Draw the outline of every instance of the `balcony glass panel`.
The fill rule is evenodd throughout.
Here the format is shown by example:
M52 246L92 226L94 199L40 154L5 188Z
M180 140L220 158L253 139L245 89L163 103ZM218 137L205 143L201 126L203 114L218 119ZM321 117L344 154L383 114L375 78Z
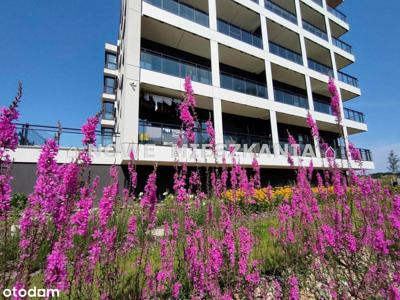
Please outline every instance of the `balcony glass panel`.
M320 73L324 74L328 76L333 77L333 69L328 66L322 64L311 59L308 59L308 64L309 68L314 70Z
M360 153L361 157L361 160L364 161L373 161L372 154L370 150L366 149L358 149Z
M184 18L197 23L206 27L209 27L209 19L208 14L197 9L193 7L175 0L143 0L146 2L153 5L172 13L180 16Z
M330 104L326 102L317 100L314 100L314 109L315 111L327 114L332 115L332 109Z
M327 41L328 41L328 37L326 32L323 31L317 27L311 24L304 20L303 21L303 28L308 31L321 38Z
M362 123L365 123L365 118L363 113L351 109L345 108L344 107L344 112L345 118L351 120Z
M267 88L265 84L260 83L240 77L226 73L221 73L220 76L221 83L221 87L227 89L259 97L263 98L267 98Z
M311 143L307 143L299 141L297 141L298 145L298 147L292 147L289 143L287 138L280 138L279 141L281 149L280 151L286 151L286 148L292 156L300 156L304 153L305 155L310 154L310 153L311 150L311 148L313 153L311 153L315 155L314 145ZM306 153L305 152L305 150L307 150ZM301 151L300 152L300 153L297 152ZM279 153L282 154L284 153Z
M248 149L254 145L253 151L256 153L259 153L263 145L268 145L271 154L273 151L272 141L269 137L265 136L248 134L244 133L240 133L234 132L224 131L224 143L226 146L233 145L239 145L241 146L239 150L239 152L244 150L244 145L247 145L247 149Z
M269 47L270 52L284 58L301 65L303 65L303 60L301 55L291 50L279 45L272 42L269 42Z
M306 96L290 91L282 89L276 89L274 90L275 96L275 101L295 106L307 109L309 108L308 102L308 98Z
M115 93L116 79L111 77L105 77L104 82L104 93L109 94L113 94Z
M261 49L263 48L262 43L262 38L259 36L246 31L234 25L233 25L221 20L218 20L218 31L229 36L254 46Z
M154 122L149 122L141 120L139 124L139 143L144 144L153 144L161 146L171 146L177 144L181 133L181 129L178 125ZM203 145L204 144L209 144L209 137L206 131L199 128L194 128L195 138L195 144ZM188 142L182 141L186 144Z
M351 85L355 87L358 87L358 79L354 77L349 75L342 72L338 72L339 80L347 84Z
M103 105L103 119L109 120L113 120L114 118L114 103L110 102L104 102Z
M271 11L289 21L295 24L297 24L297 16L292 13L291 12L276 4L269 0L265 0L265 8Z
M347 23L347 16L340 11L336 9L329 6L328 7L328 11L335 16L346 23Z
M117 58L115 54L113 53L106 53L106 57L105 68L113 70L116 70L117 68Z
M340 48L345 51L351 54L352 54L352 46L346 43L345 42L335 38L333 38L333 44L339 48Z
M182 78L184 78L188 75L192 76L192 80L198 82L206 84L211 84L211 73L210 68L201 66L193 63L184 61L180 59L172 57L156 52L144 49L142 49L141 56L141 68L142 68Z

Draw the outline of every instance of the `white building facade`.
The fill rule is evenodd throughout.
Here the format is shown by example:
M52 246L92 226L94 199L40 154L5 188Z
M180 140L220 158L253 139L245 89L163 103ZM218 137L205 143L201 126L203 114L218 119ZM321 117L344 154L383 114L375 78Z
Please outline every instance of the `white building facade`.
M138 164L172 165L175 160L173 146L177 141L181 128L177 109L183 97L185 76L191 76L197 102L196 143L200 145L209 143L205 130L205 122L210 118L214 123L217 145L239 144L258 145L253 152L257 152L263 144L271 145L272 150L277 144L284 149L288 142L288 131L297 140L302 150L308 145L312 146L313 154L297 157L294 162L307 164L312 160L315 167L323 168L327 163L317 141L312 138L306 120L309 112L317 122L322 140L335 150L338 162L344 168L353 163L347 160L348 145L352 135L368 131L363 113L346 108L346 102L361 96L358 80L342 70L356 61L351 46L343 41L349 29L347 17L336 8L343 2L336 0L123 0L121 6L121 18L117 45L106 44L106 62L104 72L104 88L102 96L103 117L101 122L103 139L102 144L114 144L121 165L129 160L129 149L133 148ZM262 168L275 169L290 169L286 154L275 151L269 154L259 151L257 157ZM327 86L330 77L334 78L341 98L343 126L338 126L330 108L330 97ZM200 150L191 150L198 154L185 157L189 163L204 165L214 165L222 162L222 158L216 161ZM360 148L364 169L374 168L370 151ZM254 155L246 155L241 147L237 154L242 164L250 165Z

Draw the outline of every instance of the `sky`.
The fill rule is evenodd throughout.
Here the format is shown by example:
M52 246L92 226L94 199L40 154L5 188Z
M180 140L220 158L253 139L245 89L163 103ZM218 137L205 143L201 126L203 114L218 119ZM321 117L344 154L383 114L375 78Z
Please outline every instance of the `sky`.
M15 94L18 80L23 82L24 94L21 106L21 122L44 125L56 125L58 120L66 127L79 128L88 116L93 115L100 110L100 99L103 79L104 49L104 42L116 43L119 21L119 0L1 0L0 9L0 56L2 60L0 67L0 106L8 105ZM399 78L400 62L400 26L398 22L398 11L400 11L400 1L396 0L377 1L367 0L347 0L340 8L348 17L350 24L350 31L341 38L350 43L356 56L356 63L343 70L359 79L362 96L345 103L345 106L365 113L369 128L369 132L351 136L351 140L357 147L372 149L377 171L386 171L387 155L392 148L400 157L400 82Z

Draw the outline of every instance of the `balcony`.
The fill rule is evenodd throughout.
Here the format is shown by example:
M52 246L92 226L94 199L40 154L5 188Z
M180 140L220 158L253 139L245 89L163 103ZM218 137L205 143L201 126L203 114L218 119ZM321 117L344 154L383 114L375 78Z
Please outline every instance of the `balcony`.
M297 25L298 24L297 17L296 15L280 6L274 3L270 0L265 0L265 8L272 12L289 21Z
M308 98L305 96L298 93L287 90L282 89L280 88L276 88L275 90L274 88L275 101L286 104L296 106L301 108L308 109L309 107L308 102Z
M353 86L359 88L358 79L345 73L339 71L338 74L339 79L340 81Z
M301 65L303 65L303 60L301 54L299 54L287 48L272 42L269 42L269 48L270 52L281 57Z
M333 115L331 105L328 103L327 102L315 99L314 102L314 110L318 112L326 114Z
M157 7L179 16L186 19L206 27L209 27L209 18L208 14L193 7L175 0L143 0L146 2Z
M328 41L328 37L327 33L323 31L317 27L308 22L304 20L303 21L303 28L307 31L327 41Z
M351 54L353 53L352 50L352 46L343 41L339 39L334 38L332 39L333 45L334 45L339 48Z
M54 139L60 147L83 147L82 142L83 136L80 128L71 128L63 127L60 131L60 127L55 126L33 125L28 123L24 124L17 123L16 125L18 137L18 142L20 146L31 147L38 147L43 146L47 139ZM95 131L97 142L102 144L104 146L108 146L113 143L113 138L117 135L112 128L106 128L110 131Z
M251 45L252 45L258 48L263 49L262 37L258 35L251 33L232 24L231 24L219 19L217 25L218 23L218 31L224 34Z
M185 78L186 76L190 75L193 81L199 82L201 83L211 85L211 70L209 67L201 66L197 64L190 62L185 61L180 59L157 52L150 50L142 49L141 54L141 68L181 78Z
M256 145L253 151L256 152L254 153L260 152L261 147L264 145L268 145L268 147L271 153L273 153L273 145L272 141L269 137L261 135L257 135L242 133L238 133L234 132L224 131L224 143L226 146L233 145L240 145L240 147L239 151L243 151L244 147L244 145L247 145L248 150L252 145Z
M360 153L361 157L362 162L363 161L372 162L373 160L371 151L367 149L358 149Z
M224 72L220 72L221 87L223 88L250 95L259 97L264 98L268 98L267 88L266 84L261 83L251 80L238 76L229 74Z
M346 23L348 23L347 18L347 16L340 11L336 9L329 6L327 8L330 13L335 16L341 20Z
M163 123L145 121L141 120L139 122L139 144L151 144L161 146L172 146L178 144L178 141L181 134L181 128L179 125ZM194 128L195 138L195 144L202 145L209 144L209 137L206 131L202 129L198 128ZM188 144L184 140L184 144Z
M308 67L313 70L331 77L333 77L333 69L330 67L320 63L314 60L310 59L308 59Z
M365 117L364 113L359 112L351 109L345 108L344 109L344 116L346 119L362 123L365 123Z

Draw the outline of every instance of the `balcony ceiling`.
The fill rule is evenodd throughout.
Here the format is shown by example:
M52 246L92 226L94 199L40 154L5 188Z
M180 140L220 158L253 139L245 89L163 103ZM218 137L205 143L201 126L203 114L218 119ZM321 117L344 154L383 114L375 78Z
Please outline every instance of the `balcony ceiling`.
M298 34L272 21L268 20L267 28L268 30L268 36L269 40L280 45L292 50L298 53L301 53L300 39Z
M208 1L200 0L181 0L180 2L187 4L204 12L207 12L208 14Z
M265 70L265 66L264 62L260 59L226 46L219 44L219 55L220 63L222 63L242 70L256 74L260 74Z
M338 38L347 32L347 30L343 27L337 24L336 22L330 21L331 33L333 37Z
M342 56L336 53L335 54L335 58L338 70L340 70L353 63L353 62L345 57Z
M142 20L142 37L149 40L193 54L210 59L210 48L209 41L201 37L180 29L166 24L153 19L152 18L144 17ZM159 50L162 52L162 49Z
M283 83L306 90L305 79L304 75L293 71L283 67L273 64L272 65L272 72L273 80L276 80Z
M260 19L258 15L254 12L238 4L231 0L216 0L217 12L217 17L225 21L240 27L250 32L254 32L260 25ZM199 1L205 1L203 0L196 0Z
M296 14L295 1L293 0L272 0L272 2L289 11L293 13L294 14Z
M312 92L314 93L328 97L330 97L330 95L328 89L327 83L317 80L313 78L311 78L311 80Z
M262 109L249 106L235 103L227 101L222 101L222 112L230 114L243 116L253 118L268 120L270 119L269 112L269 111ZM268 126L270 125L265 125Z
M323 47L318 44L311 41L312 40L305 39L306 47L306 51L308 58L310 58L314 60L323 64L331 67L332 66L330 54L329 50Z
M319 28L325 32L327 31L326 29L325 20L324 16L312 8L307 5L303 3L301 3L301 8L302 16L303 20L304 20Z

